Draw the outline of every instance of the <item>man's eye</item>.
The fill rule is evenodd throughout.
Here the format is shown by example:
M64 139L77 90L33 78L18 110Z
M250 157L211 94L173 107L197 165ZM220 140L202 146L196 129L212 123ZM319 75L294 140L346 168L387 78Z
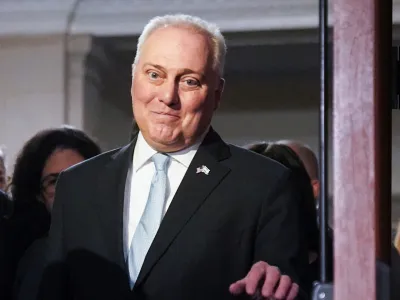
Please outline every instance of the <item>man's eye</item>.
M185 81L188 86L198 86L201 84L196 80L192 79L189 79L185 80Z
M148 75L150 78L151 79L153 79L154 80L159 78L159 75L155 72L149 72Z

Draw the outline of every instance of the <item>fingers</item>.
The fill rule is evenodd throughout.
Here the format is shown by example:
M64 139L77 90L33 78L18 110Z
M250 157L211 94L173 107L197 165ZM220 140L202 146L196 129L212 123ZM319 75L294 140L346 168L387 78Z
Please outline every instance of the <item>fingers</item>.
M229 290L232 294L237 295L241 294L245 292L246 283L245 279L242 279L230 285Z
M286 299L286 297L289 293L291 290L292 285L292 281L289 276L285 275L282 275L280 279L278 287L277 287L275 292L274 297L275 298L279 300L282 299Z
M265 275L266 269L265 265L269 266L268 265L268 264L261 262L254 264L249 272L246 277L230 285L229 289L232 294L237 295L245 292L250 295L254 295L256 291L258 286L263 279Z
M294 300L298 294L299 292L299 286L295 283L294 282L286 299L287 300Z
M247 294L252 295L256 293L257 289L260 285L260 284L265 277L267 272L267 267L269 267L269 265L268 265L261 262L254 264L250 271L246 277L246 290Z
M299 287L297 284L293 283L290 277L286 275L281 275L280 271L276 266L271 266L264 262L255 263L246 277L230 285L229 290L234 295L238 295L244 293L254 297L251 299L279 299L294 300L299 291Z
M278 268L273 266L269 266L267 270L265 280L263 285L262 286L261 293L263 297L270 297L274 295L274 291L276 286L279 281L280 277L280 272Z

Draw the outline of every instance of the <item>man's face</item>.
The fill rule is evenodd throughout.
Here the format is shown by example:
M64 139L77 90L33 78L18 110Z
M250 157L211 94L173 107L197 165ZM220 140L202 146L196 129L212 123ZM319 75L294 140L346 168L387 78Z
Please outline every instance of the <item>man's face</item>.
M6 172L4 163L1 158L0 161L0 190L4 191L6 187Z
M211 123L213 113L219 104L223 88L223 81L214 70L212 66L212 54L209 41L206 37L190 29L171 27L164 27L153 32L143 44L138 62L135 68L131 92L134 116L145 139L154 149L164 152L174 152L188 147L197 141L198 137L202 135Z

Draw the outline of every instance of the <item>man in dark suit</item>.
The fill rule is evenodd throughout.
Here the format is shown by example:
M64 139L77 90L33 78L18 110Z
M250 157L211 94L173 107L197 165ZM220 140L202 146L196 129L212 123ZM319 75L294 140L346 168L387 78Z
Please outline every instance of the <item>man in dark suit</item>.
M132 96L134 113L140 132L130 145L99 156L62 173L58 181L49 240L50 261L44 275L39 299L147 299L200 300L249 298L266 299L292 299L302 294L301 279L307 271L307 250L301 241L304 236L296 190L290 171L278 163L243 149L226 144L210 126L213 114L219 105L224 85L222 77L226 48L224 39L217 27L195 17L176 15L156 18L150 21L139 38L137 54L133 66Z

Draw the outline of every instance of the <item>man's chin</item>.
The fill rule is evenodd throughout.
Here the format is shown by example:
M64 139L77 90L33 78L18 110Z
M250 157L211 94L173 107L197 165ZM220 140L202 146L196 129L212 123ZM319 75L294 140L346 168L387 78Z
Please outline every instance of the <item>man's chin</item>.
M148 142L154 149L159 151L162 152L173 152L181 150L180 148L184 148L184 145L180 145L183 144L180 140L178 136L168 135L153 135Z
M161 145L170 146L177 144L178 140L173 138L171 138L157 137L153 139L154 142Z

